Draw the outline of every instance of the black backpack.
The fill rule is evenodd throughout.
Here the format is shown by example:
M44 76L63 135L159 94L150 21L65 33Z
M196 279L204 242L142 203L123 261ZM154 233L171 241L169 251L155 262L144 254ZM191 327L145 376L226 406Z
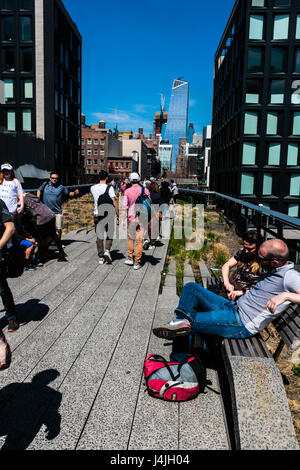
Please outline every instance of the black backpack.
M6 278L18 278L23 274L25 266L26 259L25 258L25 248L21 246L18 241L13 239L12 246L6 250L4 255L6 271Z
M109 195L109 191L110 187L107 185L105 192L101 195L99 196L97 204L98 204L98 214L99 214L99 206L102 205L114 205L112 198ZM106 210L100 217L100 215L98 215L98 219L99 221L107 217L108 213Z

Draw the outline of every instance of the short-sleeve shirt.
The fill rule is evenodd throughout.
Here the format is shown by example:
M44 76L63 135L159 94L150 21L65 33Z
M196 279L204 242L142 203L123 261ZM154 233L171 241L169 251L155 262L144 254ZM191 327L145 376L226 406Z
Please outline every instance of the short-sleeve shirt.
M94 215L97 216L98 214L98 200L101 195L105 193L107 186L107 184L100 184L100 183L91 187L90 191L91 191L94 201ZM109 189L108 193L111 198L115 198L116 197L114 189L111 185L109 188Z
M134 185L128 189L124 192L123 203L123 208L124 210L128 210L128 218L129 222L133 222L136 221L135 205L136 199L140 196L142 191L142 187L139 185ZM150 193L148 189L146 187L145 190L145 194L149 197L150 197Z
M278 307L274 314L264 307L272 297L284 292L295 292L300 289L300 273L294 269L294 264L289 261L286 265L264 274L258 283L244 295L238 299L237 304L242 321L247 330L251 332L251 334L255 334L263 330L266 326L283 312L287 308L290 303L289 301L285 302Z
M64 200L69 193L68 189L63 186L64 185L55 186L50 182L47 183L40 186L39 191L43 191L43 198L42 202L53 212L56 214L62 214L62 204Z
M253 269L253 262L257 259L249 259L246 254L243 248L237 252L234 256L235 260L239 263L237 269L234 273L233 277L235 281L248 288L252 287L260 280L261 276L264 272L262 269ZM257 268L259 268L259 264L257 262Z
M21 184L18 179L14 178L12 181L8 181L4 180L2 184L0 186L0 199L4 201L10 213L13 214L17 212L17 207L18 197L22 196L24 192L23 191Z

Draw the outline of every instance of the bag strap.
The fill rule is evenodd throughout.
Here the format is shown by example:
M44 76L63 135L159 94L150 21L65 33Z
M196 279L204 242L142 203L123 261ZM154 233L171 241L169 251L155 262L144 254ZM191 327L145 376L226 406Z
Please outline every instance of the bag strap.
M187 361L193 370L196 376L199 383L200 385L203 381L203 373L204 371L206 375L206 368L202 361L196 356L192 356L194 357L194 360L189 362Z
M179 376L180 374L175 377L169 365L167 360L163 357L159 355L154 355L149 358L149 360L150 360L162 362L167 369L170 374L171 378L175 381ZM156 370L155 369L147 378L147 381L155 372L156 374Z

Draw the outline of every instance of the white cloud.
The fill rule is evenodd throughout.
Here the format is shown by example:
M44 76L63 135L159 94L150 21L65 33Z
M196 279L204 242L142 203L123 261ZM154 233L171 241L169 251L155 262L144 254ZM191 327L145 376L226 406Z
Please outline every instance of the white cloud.
M131 130L135 133L139 127L143 128L145 132L152 132L153 125L151 120L141 114L145 113L144 109L144 105L135 105L135 113L117 109L117 111L113 110L109 112L95 112L91 114L98 120L104 120L106 123L108 128L114 128L117 122L119 130Z

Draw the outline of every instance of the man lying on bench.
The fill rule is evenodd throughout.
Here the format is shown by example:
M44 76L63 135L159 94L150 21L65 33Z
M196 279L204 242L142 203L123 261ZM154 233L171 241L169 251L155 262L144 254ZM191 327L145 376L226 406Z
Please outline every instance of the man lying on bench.
M294 264L289 261L289 251L287 246L282 240L274 239L265 242L259 247L258 256L265 272L258 283L238 299L236 303L221 297L194 282L188 283L184 286L178 306L170 323L153 328L153 333L160 338L172 339L178 337L187 335L191 332L218 336L226 338L233 338L237 339L250 337L262 331L266 326L283 312L290 303L300 304L300 273L294 269Z

